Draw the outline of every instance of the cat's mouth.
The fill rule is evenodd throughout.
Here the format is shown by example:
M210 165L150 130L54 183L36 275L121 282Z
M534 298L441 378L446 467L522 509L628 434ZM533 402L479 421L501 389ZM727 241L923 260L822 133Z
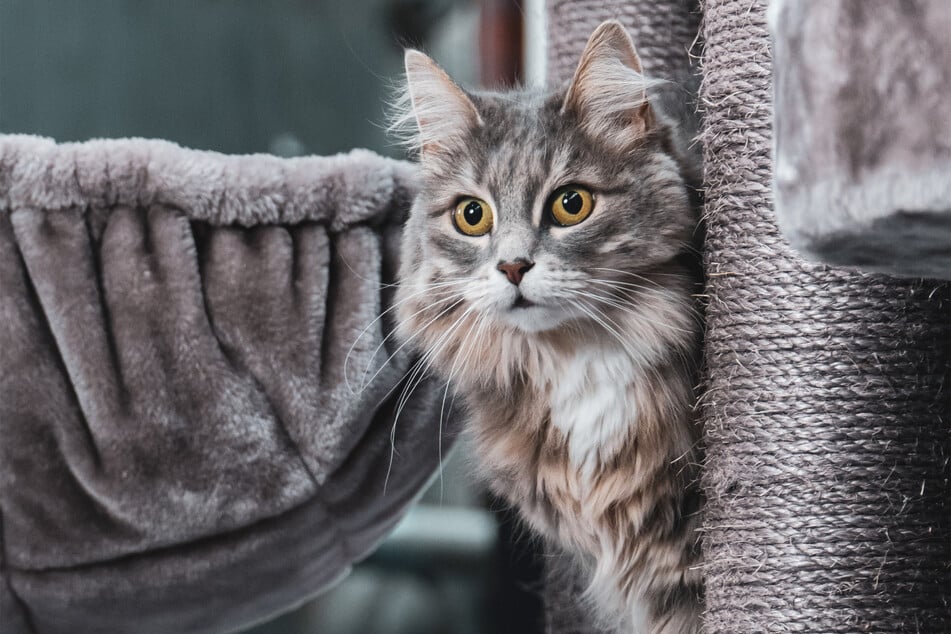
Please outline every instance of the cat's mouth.
M526 308L533 307L537 305L536 303L526 298L522 294L518 294L512 306L514 308Z

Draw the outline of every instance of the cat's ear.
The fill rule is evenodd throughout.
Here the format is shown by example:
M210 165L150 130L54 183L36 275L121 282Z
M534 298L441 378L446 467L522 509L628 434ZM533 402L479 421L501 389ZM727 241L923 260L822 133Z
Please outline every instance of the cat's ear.
M655 124L655 117L647 98L647 89L651 82L644 77L640 60L630 36L619 22L612 20L601 24L591 35L569 86L562 108L562 112L571 111L577 115L582 126L593 136L623 145L627 145L646 134Z
M431 59L421 52L411 49L406 51L405 64L408 93L418 130L416 144L423 158L446 149L469 129L482 125L482 120L475 106L462 89Z

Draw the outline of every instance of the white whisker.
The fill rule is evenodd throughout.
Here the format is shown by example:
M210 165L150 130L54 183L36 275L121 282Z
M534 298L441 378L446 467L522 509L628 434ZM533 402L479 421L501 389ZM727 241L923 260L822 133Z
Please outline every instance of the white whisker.
M476 319L466 332L464 339L464 343L460 345L455 354L453 360L447 380L441 405L438 427L438 441L440 491L440 503L442 503L443 489L442 454L442 435L446 405L446 399L456 371L456 367L460 358L464 359L468 353L469 347L465 348L467 354L462 354L464 350L464 346L477 342L481 335L482 324L486 321L484 314L477 315ZM472 332L476 325L480 325L475 337L472 337ZM448 410L452 411L452 407L455 399L455 390Z
M622 311L626 312L639 320L653 325L662 331L667 330L671 330L686 334L691 334L691 331L674 325L669 323L662 323L645 316L643 311L636 310L636 308L625 304L616 298L602 295L593 292L573 291L589 298Z
M402 299L383 311L360 332L348 350L344 363L343 371L345 384L352 395L356 393L350 384L348 369L350 359L355 348L364 335L378 322L386 315L403 304L418 296L436 289L443 289L436 295L452 294L451 290L445 288L463 284L469 281L469 279L450 282L444 282L427 285L422 289ZM393 335L392 331L374 351L367 363L371 364L380 348ZM369 371L369 364L364 373L363 380ZM412 315L414 316L425 310L425 308ZM366 387L365 381L361 389Z
M364 386L371 384L376 378L385 368L392 359L426 329L447 313L451 311L464 301L461 297L454 299L450 298L453 302L425 324L422 325L414 334L409 337L382 363L380 367L369 380L363 381ZM432 308L432 304L430 306L426 308Z
M607 271L630 276L662 289L665 288L657 282L632 271L602 267L594 267L593 270ZM656 272L651 275L658 276L683 278L683 275L674 273L666 273Z
M385 492L392 466L395 452L395 439L396 427L400 416L411 395L426 377L426 373L435 358L448 343L450 337L470 313L475 310L474 306L469 306L423 355L417 363L416 368L410 375L398 401L390 436L391 442L391 455L384 482L384 492ZM431 323L421 328L414 336L418 335L422 329L428 327Z

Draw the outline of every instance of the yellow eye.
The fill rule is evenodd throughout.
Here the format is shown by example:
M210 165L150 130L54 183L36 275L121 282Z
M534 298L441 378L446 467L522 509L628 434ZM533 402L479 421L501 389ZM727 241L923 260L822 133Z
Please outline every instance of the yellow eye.
M562 226L571 226L580 223L589 216L593 208L594 200L590 191L580 186L567 186L555 191L550 200L550 209L552 217L556 223Z
M488 204L483 200L467 196L458 202L453 213L453 223L461 233L471 236L481 236L487 234L493 227L493 216L492 211Z

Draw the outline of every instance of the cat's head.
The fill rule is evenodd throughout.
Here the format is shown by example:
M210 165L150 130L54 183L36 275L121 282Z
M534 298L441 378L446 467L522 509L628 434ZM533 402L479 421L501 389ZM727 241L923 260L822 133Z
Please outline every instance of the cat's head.
M398 312L404 336L417 337L428 346L440 336L450 339L505 333L540 337L584 323L595 328L611 328L612 316L647 302L652 291L669 293L662 278L682 270L673 265L690 246L697 225L672 139L672 129L648 98L658 82L645 78L632 42L620 23L604 22L590 37L572 80L562 89L546 92L473 93L461 88L426 55L412 50L406 53L408 108L422 175L421 189L405 229Z

